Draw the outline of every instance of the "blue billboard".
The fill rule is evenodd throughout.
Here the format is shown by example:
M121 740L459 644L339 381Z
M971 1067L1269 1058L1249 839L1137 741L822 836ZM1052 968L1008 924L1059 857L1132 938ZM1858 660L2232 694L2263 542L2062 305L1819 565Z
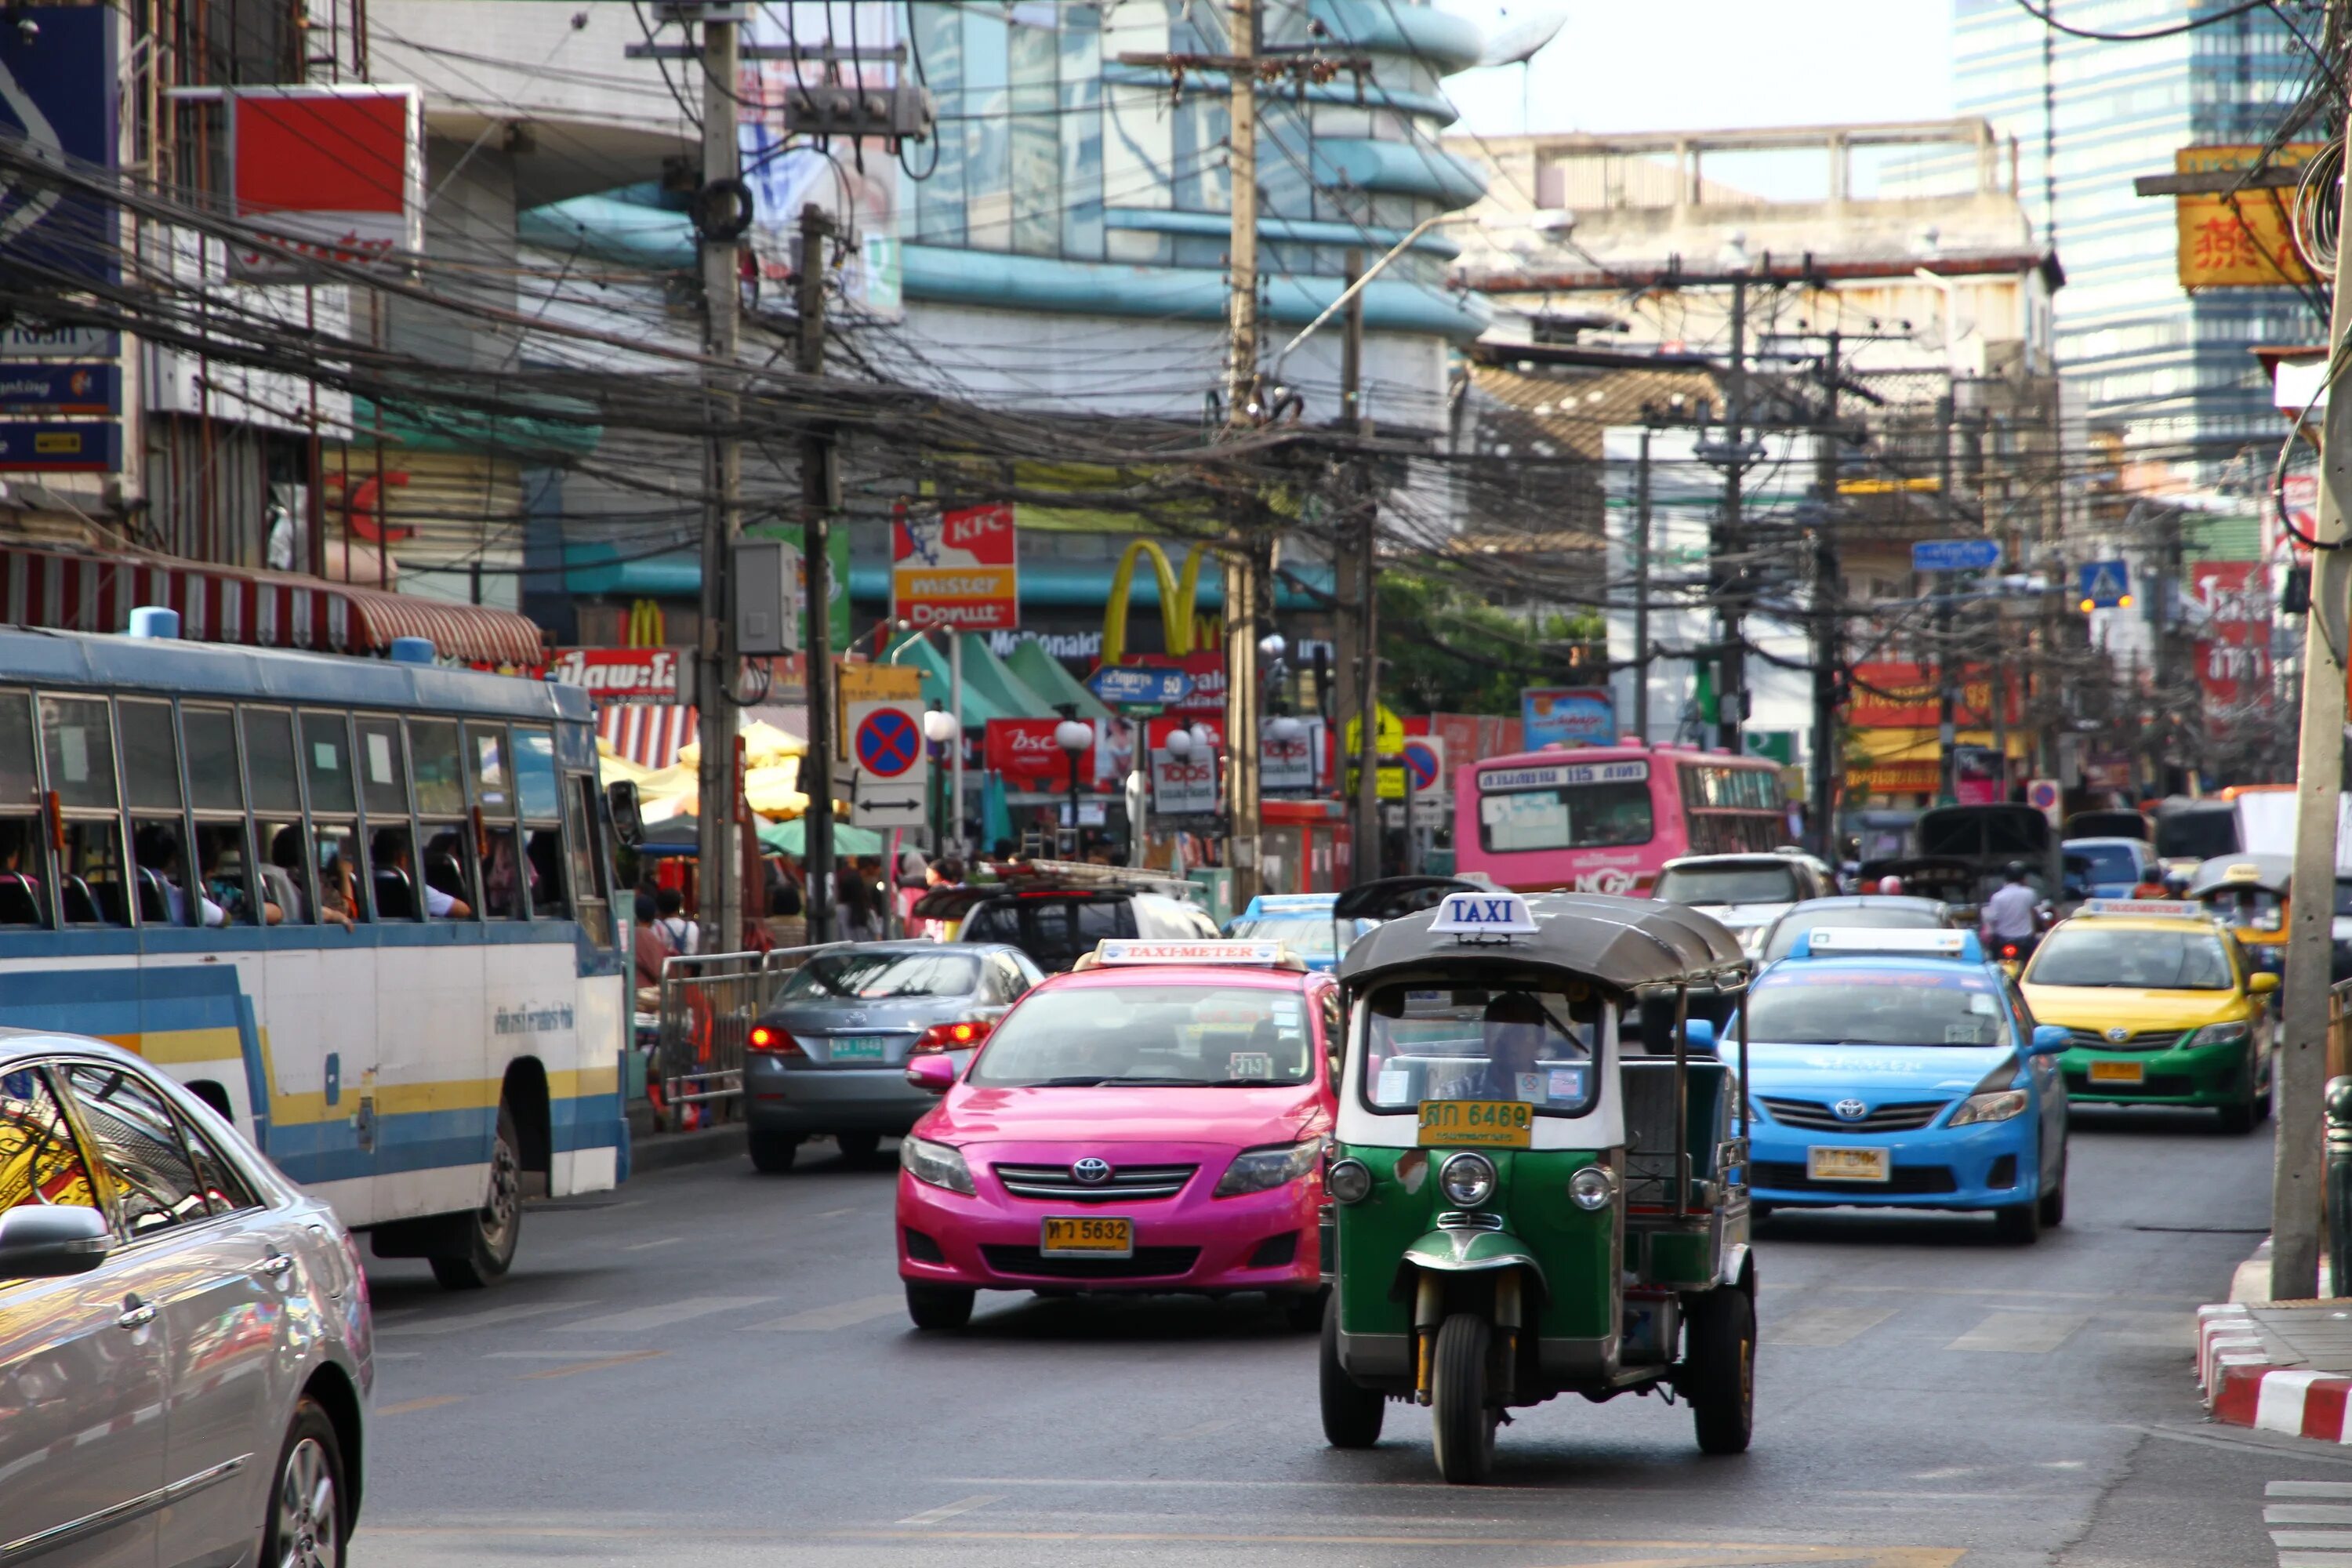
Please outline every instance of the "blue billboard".
M117 34L121 14L109 5L33 5L10 8L0 30L0 134L16 142L20 154L73 175L110 182L118 162ZM64 279L111 284L119 280L120 208L51 180L10 170L0 173L0 266L37 286Z

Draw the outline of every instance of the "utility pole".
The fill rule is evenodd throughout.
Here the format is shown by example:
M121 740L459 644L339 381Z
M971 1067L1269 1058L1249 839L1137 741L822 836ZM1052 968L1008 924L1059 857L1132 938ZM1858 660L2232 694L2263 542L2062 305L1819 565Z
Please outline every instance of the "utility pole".
M2347 704L2347 642L2352 636L2352 551L2346 550L2347 512L2352 510L2352 395L2329 396L2323 425L2320 499L2304 650L2294 885L2302 889L2330 889L2335 880ZM2326 1079L2333 899L2305 895L2292 901L2282 1013L2283 1035L2274 1068L2276 1127L2270 1298L2280 1301L2317 1296L2322 1207L2323 1090ZM2330 323L2331 364L2341 363L2352 325L2352 247L2338 253ZM2334 58L2346 30L2347 0L2332 0L2327 11L2326 47ZM2344 122L2341 101L2329 118L2331 130Z
M806 601L803 611L806 665L807 745L798 782L808 801L803 818L809 936L816 943L834 939L833 761L836 746L830 629L829 542L833 515L841 506L841 483L834 433L824 426L813 426L800 441ZM797 326L796 367L804 375L822 376L824 368L826 243L836 228L829 213L811 203L802 208L796 283Z
M735 952L743 939L737 710L731 698L740 662L730 588L733 549L740 530L741 462L735 363L738 354L740 291L737 239L705 232L700 240L701 283L705 308L705 404L714 434L706 447L706 505L700 581L697 701L698 711L698 909L704 952ZM738 26L733 7L709 6L702 20L702 180L706 189L737 178L739 159L735 112L739 56Z
M1238 909L1257 894L1260 878L1259 724L1263 694L1259 691L1256 605L1268 549L1258 499L1253 494L1242 497L1235 545L1226 560L1224 609L1227 675L1227 764L1228 856L1233 901ZM1229 332L1226 411L1229 428L1251 428L1257 416L1258 289L1255 91L1257 29L1256 0L1230 0L1227 43L1233 61L1230 76L1230 147Z
M1343 793L1348 795L1351 838L1350 885L1375 879L1382 873L1377 780L1378 651L1376 635L1376 495L1357 455L1348 458L1347 502L1334 542L1338 564L1335 579L1344 631L1351 635L1340 652L1339 734L1344 737L1349 719L1359 726L1353 759L1359 775L1353 792L1344 790L1350 760L1335 745ZM1349 300L1344 319L1340 401L1342 431L1350 440L1368 434L1369 423L1362 415L1361 375L1364 320L1360 291ZM1363 251L1352 247L1345 252L1346 287L1353 289L1363 271Z
M1957 689L1953 661L1953 599L1959 586L1957 575L1947 571L1935 574L1937 583L1935 616L1938 690L1939 783L1937 805L1951 805L1957 802ZM1952 501L1954 468L1951 443L1954 416L1954 399L1948 382L1948 392L1938 404L1938 503L1948 524L1955 515Z
M1652 455L1653 431L1647 408L1640 437L1636 475L1636 496L1632 569L1633 590L1633 727L1635 735L1646 745L1650 736L1649 681L1650 678L1650 563L1652 544Z
M1816 526L1813 552L1812 766L1808 778L1816 851L1828 865L1839 864L1834 813L1836 775L1839 754L1835 714L1840 649L1838 611L1841 594L1835 526L1837 487L1837 429L1841 337L1833 331L1828 335L1823 367L1823 399L1821 423L1816 437L1816 485L1821 510Z
M1744 675L1743 608L1739 582L1744 569L1728 564L1743 548L1743 488L1745 461L1746 370L1748 281L1743 276L1733 279L1730 362L1726 384L1727 464L1722 513L1711 549L1710 593L1716 601L1722 635L1717 692L1717 746L1734 756L1742 752L1741 728L1748 712Z

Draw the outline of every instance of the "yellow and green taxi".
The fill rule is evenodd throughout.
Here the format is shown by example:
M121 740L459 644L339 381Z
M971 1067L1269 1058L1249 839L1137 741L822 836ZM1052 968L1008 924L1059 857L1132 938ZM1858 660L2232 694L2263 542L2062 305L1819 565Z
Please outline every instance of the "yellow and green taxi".
M2268 994L2277 989L2277 975L2255 969L2236 938L2194 900L2091 900L2044 937L2020 982L2036 1022L2067 1027L2074 1042L2060 1058L2071 1102L2209 1107L2218 1110L2225 1131L2249 1131L2269 1110L2272 1067Z

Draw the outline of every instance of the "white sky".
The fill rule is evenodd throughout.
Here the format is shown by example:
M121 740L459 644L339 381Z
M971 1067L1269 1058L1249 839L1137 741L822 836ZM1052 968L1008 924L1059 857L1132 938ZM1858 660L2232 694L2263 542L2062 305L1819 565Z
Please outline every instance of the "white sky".
M1533 60L1525 128L1538 132L1716 129L1944 118L1952 114L1949 65L1950 0L1650 0L1604 5L1592 0L1436 0L1441 8L1476 21L1491 37L1518 20L1567 11L1568 24ZM1445 90L1464 114L1457 130L1504 135L1522 131L1522 67L1451 77Z

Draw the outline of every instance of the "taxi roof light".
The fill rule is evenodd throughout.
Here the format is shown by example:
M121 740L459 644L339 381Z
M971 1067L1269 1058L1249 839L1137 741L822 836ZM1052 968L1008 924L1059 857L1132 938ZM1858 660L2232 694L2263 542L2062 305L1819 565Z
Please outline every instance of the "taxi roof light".
M2074 912L2077 917L2168 917L2210 920L2211 912L2204 904L2193 900L2137 900L2091 899L2084 901Z
M1874 955L1937 958L1966 963L1983 963L1985 954L1975 931L1944 928L1916 929L1817 927L1802 932L1789 954L1793 959Z
M1173 941L1104 938L1091 953L1082 955L1073 968L1081 971L1097 968L1166 965L1217 965L1306 971L1306 963L1277 940L1213 940Z

